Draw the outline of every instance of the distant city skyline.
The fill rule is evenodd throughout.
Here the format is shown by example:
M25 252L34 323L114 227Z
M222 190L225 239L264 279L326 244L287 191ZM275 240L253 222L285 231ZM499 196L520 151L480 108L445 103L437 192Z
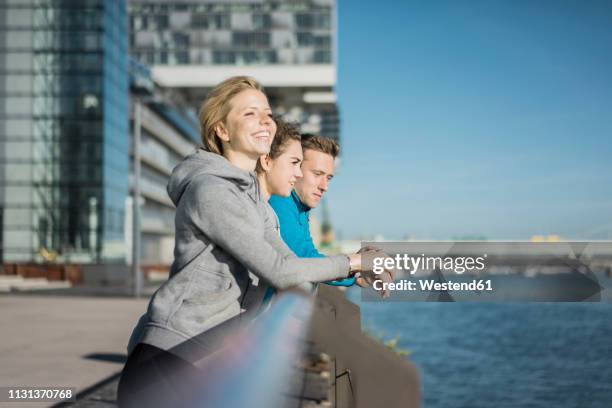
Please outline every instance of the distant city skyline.
M449 1L397 3L384 1L359 5L339 2L339 102L342 125L343 154L341 167L328 195L330 215L339 236L345 239L382 235L386 238L449 239L460 236L483 236L489 239L527 239L534 235L557 234L566 239L604 239L612 237L612 63L612 2L549 1L531 2L472 1L463 3Z

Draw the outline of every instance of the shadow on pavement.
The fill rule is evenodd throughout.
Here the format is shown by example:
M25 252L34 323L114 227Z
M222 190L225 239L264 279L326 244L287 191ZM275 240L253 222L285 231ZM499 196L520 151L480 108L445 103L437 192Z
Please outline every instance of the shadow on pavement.
M94 360L116 363L125 364L128 355L116 353L92 353L87 355L83 356L83 358Z

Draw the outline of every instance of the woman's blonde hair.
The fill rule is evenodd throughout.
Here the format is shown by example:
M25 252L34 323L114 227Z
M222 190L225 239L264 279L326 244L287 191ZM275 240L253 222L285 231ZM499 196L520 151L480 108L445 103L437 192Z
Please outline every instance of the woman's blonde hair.
M215 128L219 123L225 123L231 107L230 100L236 95L245 90L253 89L264 92L264 90L260 83L252 77L244 76L235 76L227 79L219 84L210 92L200 108L199 114L202 142L205 149L213 153L219 154L223 154L223 148L220 138L217 136Z

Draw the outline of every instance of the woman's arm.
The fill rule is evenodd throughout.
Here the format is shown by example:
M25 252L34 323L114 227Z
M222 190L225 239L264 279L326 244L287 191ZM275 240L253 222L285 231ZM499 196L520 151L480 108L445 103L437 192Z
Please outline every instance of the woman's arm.
M321 282L349 276L349 258L343 255L313 259L302 259L295 257L282 241L279 235L265 237L264 221L252 205L239 195L237 190L222 182L203 183L194 181L185 193L185 212L195 227L203 233L219 247L223 249L249 270L275 287L283 289L306 282Z

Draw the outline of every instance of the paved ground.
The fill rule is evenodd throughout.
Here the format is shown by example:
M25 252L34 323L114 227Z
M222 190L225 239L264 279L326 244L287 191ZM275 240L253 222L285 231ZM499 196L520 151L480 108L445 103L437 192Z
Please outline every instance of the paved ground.
M77 387L77 393L120 372L126 357L126 345L132 329L138 318L146 309L147 300L122 298L65 296L15 295L0 295L0 386L62 386ZM41 403L31 404L23 402L10 404L0 402L0 406L35 407L50 406L54 403Z

